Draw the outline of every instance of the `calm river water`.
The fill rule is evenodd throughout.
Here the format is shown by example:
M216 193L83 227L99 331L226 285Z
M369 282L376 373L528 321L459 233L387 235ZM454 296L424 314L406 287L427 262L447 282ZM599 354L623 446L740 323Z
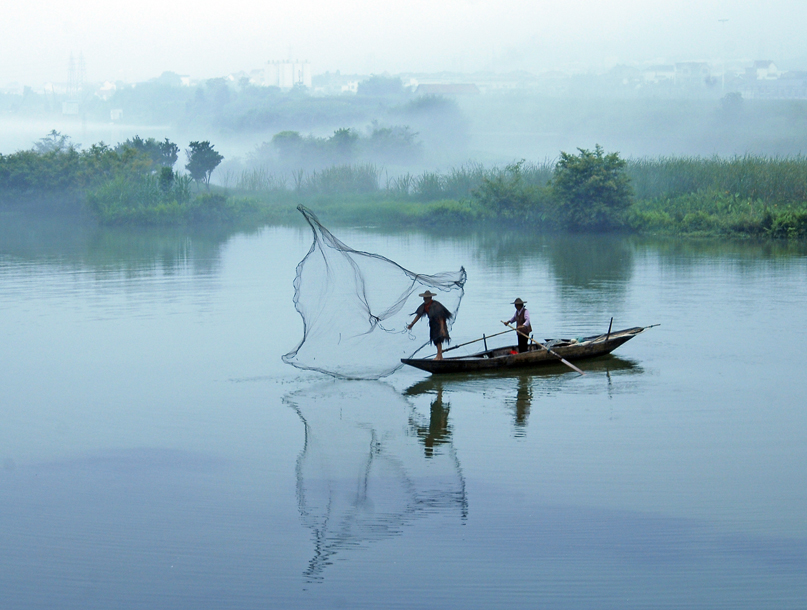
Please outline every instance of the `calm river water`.
M309 228L268 228L252 234L222 235L91 229L3 216L0 227L0 605L5 610L51 609L458 608L804 608L807 598L807 323L807 248L798 245L503 235L452 237L334 228L335 235L356 248L381 254L418 273L467 270L466 294L451 336L459 342L500 331L517 295L527 301L538 337L577 336L621 328L659 324L604 358L582 364L584 378L559 365L530 374L437 378L404 368L380 381L342 381L292 368L280 361L302 339L302 322L292 303L295 267L312 245Z

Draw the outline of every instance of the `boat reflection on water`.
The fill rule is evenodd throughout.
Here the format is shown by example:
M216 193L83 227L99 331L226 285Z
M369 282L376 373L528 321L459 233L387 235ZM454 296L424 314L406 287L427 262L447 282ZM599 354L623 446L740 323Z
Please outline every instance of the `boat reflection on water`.
M303 575L310 581L322 580L327 566L333 563L337 554L353 552L367 544L399 535L416 520L438 514L465 519L467 512L465 483L459 461L452 446L447 420L448 410L441 397L436 401L428 424L421 422L410 403L391 387L381 382L334 381L289 394L284 401L294 408L304 423L305 442L296 464L298 507L303 524L312 532L315 553Z
M441 418L445 420L446 431L450 433L447 422L448 404L443 397L444 390L448 395L455 392L485 393L505 396L504 404L513 411L514 423L514 437L525 437L529 416L535 395L550 396L558 392L585 393L606 393L609 397L621 391L629 391L630 387L626 377L643 373L644 369L634 361L610 355L583 361L580 365L586 373L586 377L581 377L560 362L529 369L432 375L410 386L404 393L407 397L433 393L436 397L432 404L432 420L429 428L438 431Z

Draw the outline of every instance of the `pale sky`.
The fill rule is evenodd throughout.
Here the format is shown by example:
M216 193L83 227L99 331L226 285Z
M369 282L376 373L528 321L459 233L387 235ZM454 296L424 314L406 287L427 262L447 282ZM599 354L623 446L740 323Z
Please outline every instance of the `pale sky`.
M0 86L13 82L36 86L47 81L66 82L70 54L84 57L88 82L110 80L143 81L169 70L196 78L208 78L259 68L268 60L295 59L311 61L314 74L330 71L365 74L380 73L493 70L502 72L519 69L537 73L555 68L601 68L619 63L735 59L771 59L778 62L807 57L807 0L730 1L726 0L607 0L598 2L577 0L352 0L341 2L298 0L292 3L248 0L211 1L105 0L16 0L4 3L0 24Z

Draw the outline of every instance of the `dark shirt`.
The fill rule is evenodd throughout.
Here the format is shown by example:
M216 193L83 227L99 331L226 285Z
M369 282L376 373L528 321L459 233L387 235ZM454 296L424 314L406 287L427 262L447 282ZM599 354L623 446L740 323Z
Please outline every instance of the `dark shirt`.
M415 313L419 316L427 315L429 319L430 337L430 341L434 344L450 341L447 326L447 321L452 318L452 314L440 303L432 299L428 301L424 301L418 308Z

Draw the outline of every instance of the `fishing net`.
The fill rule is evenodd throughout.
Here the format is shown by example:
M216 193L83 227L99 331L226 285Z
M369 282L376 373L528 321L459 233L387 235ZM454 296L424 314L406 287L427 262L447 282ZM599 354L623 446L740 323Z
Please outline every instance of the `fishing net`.
M411 357L421 351L430 341L428 320L422 320L409 332L406 327L417 308L424 300L417 295L429 289L437 295L433 298L443 304L453 315L449 325L456 317L464 291L466 273L464 269L431 275L415 273L380 255L354 250L339 240L325 228L311 211L302 206L297 207L313 230L314 240L309 252L297 266L294 303L303 320L304 332L302 341L296 349L283 356L284 362L302 369L319 371L339 378L376 379L389 375L402 365L399 359Z

